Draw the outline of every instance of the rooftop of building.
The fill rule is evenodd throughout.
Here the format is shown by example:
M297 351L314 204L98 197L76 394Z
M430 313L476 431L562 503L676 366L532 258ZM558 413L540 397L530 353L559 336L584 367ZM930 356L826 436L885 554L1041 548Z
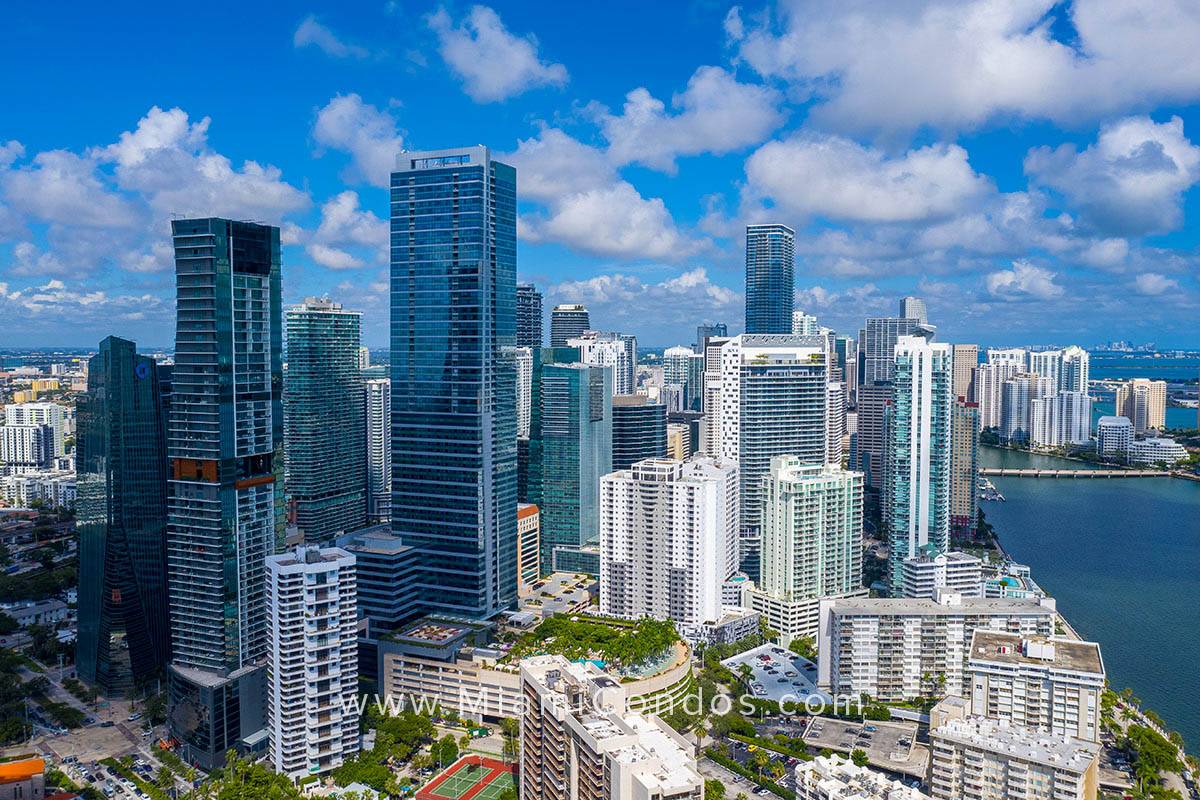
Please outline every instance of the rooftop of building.
M847 758L834 755L817 757L811 761L802 762L795 768L798 782L802 775L807 775L807 781L820 787L821 796L839 800L929 800L927 795L868 767L856 765Z
M999 614L1008 613L1054 615L1056 602L1051 598L993 598L965 597L957 593L941 592L938 599L918 598L848 598L829 601L833 610L840 614L898 615L952 615Z
M694 455L683 461L669 458L650 458L636 462L628 469L609 473L621 479L646 480L657 482L675 481L690 482L702 482L726 477L730 470L736 469L736 461L700 455Z
M1099 643L1056 637L1024 637L1020 634L980 629L976 629L973 635L970 651L970 660L1010 664L1050 666L1104 676L1104 670Z
M539 514L539 509L536 504L528 503L518 503L517 510L517 518L520 519Z
M931 563L929 564L943 563L964 566L978 566L982 563L980 558L963 552L957 551L938 552L937 546L932 544L919 547L917 554L904 559L904 563L922 564Z
M347 551L337 547L322 547L314 545L298 545L292 550L268 557L268 563L273 563L281 567L297 566L303 564L332 564L342 560L353 559L352 555Z
M40 758L31 758L10 762L0 763L0 783L9 783L18 781L27 780L38 774L43 774L45 769L45 761Z
M938 738L994 752L1003 755L1080 773L1084 772L1097 759L1100 745L1065 736L1059 736L997 720L979 717L954 718L930 733L935 745Z

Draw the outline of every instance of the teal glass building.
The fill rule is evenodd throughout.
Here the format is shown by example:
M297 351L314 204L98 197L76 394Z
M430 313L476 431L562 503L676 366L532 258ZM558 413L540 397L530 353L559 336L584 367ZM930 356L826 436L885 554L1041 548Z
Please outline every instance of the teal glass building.
M414 548L418 566L413 588L427 611L481 618L515 605L517 588L516 303L516 170L493 159L485 146L457 149L400 153L390 181L391 215L392 528L403 544Z
M540 397L540 456L536 483L531 479L531 495L540 512L540 561L542 575L551 572L555 548L578 548L599 538L599 481L602 476L612 471L612 372L610 367L556 363L542 365Z
M308 544L322 544L341 534L364 527L367 522L366 408L363 379L358 365L361 315L326 299L310 298L286 311L285 435L287 496L290 507L294 508L295 522Z
M100 343L98 354L88 361L88 392L77 400L77 530L79 542L79 587L76 661L79 677L110 697L162 673L169 656L166 583L167 466L164 411L158 367L152 357L137 354L134 342L110 336Z
M227 750L251 751L265 745L265 662L267 651L266 557L281 550L284 542L283 483L282 324L279 228L207 217L172 221L177 284L177 329L167 444L169 460L167 558L172 657L169 673L169 724L184 759L208 770L223 763Z
M665 458L667 453L667 421L666 406L660 403L648 403L646 395L617 395L612 402L612 434L613 450L610 471L628 469L636 462L649 458Z
M745 332L752 334L791 334L794 284L794 231L784 224L753 224L746 227L746 267Z

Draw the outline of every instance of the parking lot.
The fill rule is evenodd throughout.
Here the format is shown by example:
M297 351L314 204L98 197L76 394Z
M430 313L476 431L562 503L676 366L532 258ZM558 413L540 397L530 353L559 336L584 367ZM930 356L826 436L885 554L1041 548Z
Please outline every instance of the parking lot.
M750 682L751 690L755 697L780 702L785 699L792 702L803 702L808 696L816 696L827 702L831 702L831 698L816 688L817 668L815 664L792 652L771 644L766 644L724 660L720 663L740 677L742 664L749 665L752 675Z
M846 721L825 717L812 717L802 736L806 744L813 748L828 749L843 753L849 753L856 749L863 749L872 764L894 772L924 777L929 755L927 748L916 743L917 725L913 723L868 721L864 722Z

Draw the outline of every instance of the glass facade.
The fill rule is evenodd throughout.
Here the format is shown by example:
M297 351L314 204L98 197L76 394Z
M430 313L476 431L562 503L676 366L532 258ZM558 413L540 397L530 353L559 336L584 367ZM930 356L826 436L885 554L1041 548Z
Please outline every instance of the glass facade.
M518 347L541 348L543 343L543 296L532 284L520 284L516 286L517 332L517 338L516 343Z
M131 687L136 680L151 678L166 666L169 652L165 551L167 471L164 413L157 366L151 357L137 354L134 343L111 336L100 343L98 354L88 361L88 392L77 401L77 528L79 540L79 622L75 660L80 677L109 696Z
M391 252L392 528L405 544L416 548L418 567L414 589L430 610L482 618L515 604L517 591L516 328L516 173L512 167L492 160L487 147L402 154L391 178Z
M279 228L215 218L172 221L177 283L177 331L167 443L169 460L167 557L172 646L170 721L173 735L183 744L185 760L196 760L206 769L223 761L225 753L262 728L261 674L267 650L266 557L282 549L284 539L281 281Z
M358 364L361 314L343 310L340 304L312 298L286 312L287 366L285 380L285 425L287 496L294 506L295 520L307 544L322 544L342 533L363 527L366 523L366 411L363 382Z
M660 403L648 403L644 395L619 395L613 399L612 420L613 452L610 471L630 468L633 463L649 458L663 458L667 455L666 436L666 406Z
M540 426L540 455L536 488L531 485L531 501L539 506L541 530L541 572L549 572L556 546L578 547L598 538L599 478L612 471L612 423L611 372L609 368L579 364L545 364L541 369Z
M794 284L794 231L785 225L777 224L747 225L746 236L746 334L791 334Z

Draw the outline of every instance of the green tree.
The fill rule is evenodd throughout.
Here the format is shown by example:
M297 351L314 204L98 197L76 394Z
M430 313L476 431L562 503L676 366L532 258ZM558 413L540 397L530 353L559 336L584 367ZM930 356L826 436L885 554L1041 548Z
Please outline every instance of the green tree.
M704 784L704 800L724 800L726 793L726 788L721 781L714 779L705 779Z
M852 750L850 757L852 762L856 765L861 767L866 766L869 762L869 758L867 754L862 748Z
M758 769L759 776L761 779L763 769L770 760L770 758L766 750L760 748L754 752L753 759Z

